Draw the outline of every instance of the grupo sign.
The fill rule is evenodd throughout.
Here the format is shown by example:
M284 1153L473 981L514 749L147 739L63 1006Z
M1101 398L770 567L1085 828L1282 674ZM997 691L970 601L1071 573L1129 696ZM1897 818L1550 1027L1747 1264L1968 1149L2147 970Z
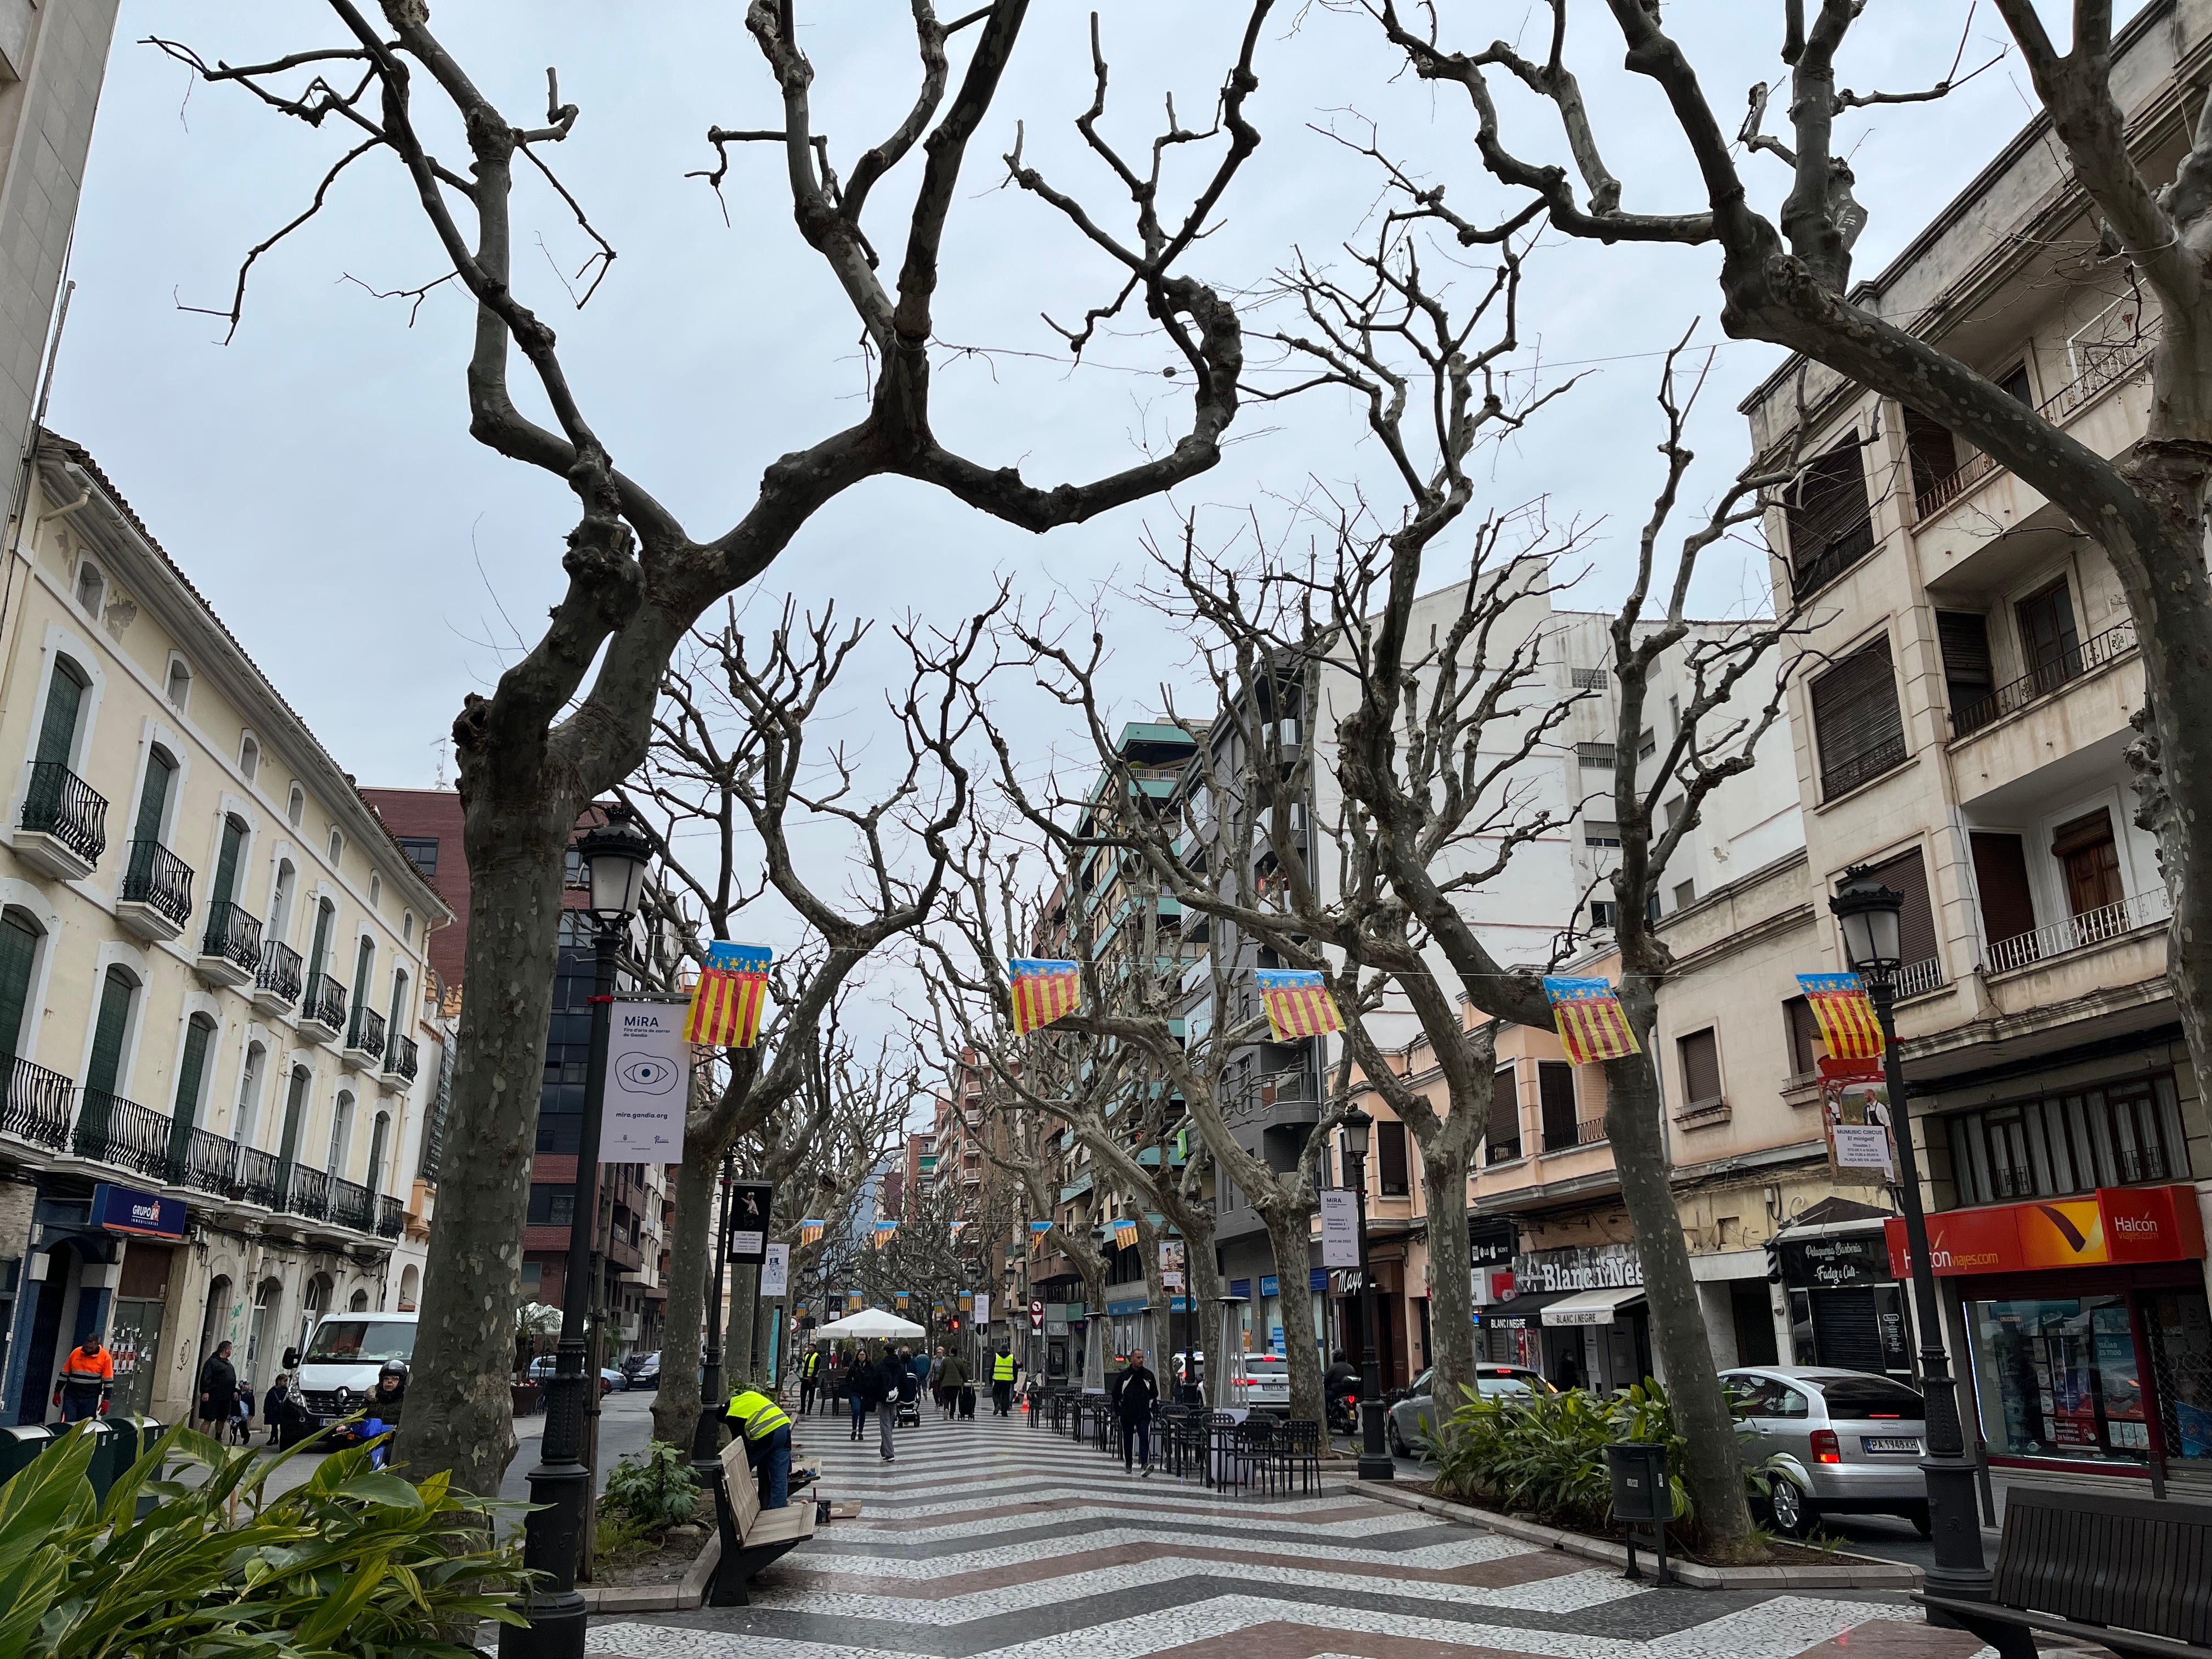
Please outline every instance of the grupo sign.
M1937 1276L1961 1276L2088 1266L2203 1259L2206 1247L2195 1188L2185 1185L2099 1189L2088 1196L1940 1212L1927 1218L1931 1266ZM1902 1279L1911 1270L1908 1244L1903 1219L1892 1218L1885 1225L1893 1271Z

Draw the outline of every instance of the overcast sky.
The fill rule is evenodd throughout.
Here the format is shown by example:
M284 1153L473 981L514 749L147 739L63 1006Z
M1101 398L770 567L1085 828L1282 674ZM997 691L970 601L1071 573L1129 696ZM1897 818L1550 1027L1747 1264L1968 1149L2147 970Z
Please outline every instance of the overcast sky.
M231 88L199 87L141 38L176 30L208 58L240 62L338 40L319 7L241 0L208 9L125 0L92 151L70 272L76 283L51 424L86 444L341 763L368 784L427 785L463 694L488 688L520 629L532 639L561 585L559 554L574 503L557 479L495 456L468 438L462 377L470 307L450 283L419 309L371 294L427 283L446 269L395 162L373 156L339 181L322 216L258 264L237 337L182 306L226 307L240 254L300 210L348 136L303 128ZM741 149L726 187L731 224L693 170L710 164L706 127L779 125L774 88L733 0L614 6L570 0L440 0L432 21L481 86L520 122L540 118L549 63L582 118L551 158L621 257L582 313L562 290L590 246L542 185L520 187L518 284L557 330L585 410L618 460L704 537L743 512L766 462L857 418L864 375L850 312L792 225L778 152ZM1162 343L1129 319L1075 374L1040 311L1066 319L1111 294L1115 274L1038 200L1000 185L1017 119L1027 122L1028 158L1119 228L1127 206L1070 126L1091 95L1083 7L1038 0L1000 99L975 143L946 243L938 328L946 343L991 349L939 374L937 430L974 458L1043 483L1115 471L1187 418ZM1530 257L1522 334L1547 374L1595 372L1487 465L1489 505L1548 497L1553 516L1605 520L1588 595L1606 601L1658 475L1652 393L1659 353L1693 322L1720 354L1696 424L1693 500L1712 493L1745 456L1738 400L1778 360L1771 348L1721 341L1711 251L1546 243ZM1194 506L1231 514L1321 480L1338 489L1376 476L1375 455L1340 398L1246 408L1228 462L1176 495L1038 539L901 480L865 484L818 515L747 601L758 611L790 593L864 617L958 620L1006 573L1027 592L1089 590L1139 561L1140 535ZM1471 217L1504 201L1476 166L1465 98L1413 81L1363 16L1285 0L1267 29L1249 115L1265 136L1190 268L1223 290L1255 291L1298 248L1318 258L1370 232L1380 187L1373 165L1316 131L1364 118ZM1875 271L2027 119L2023 71L2009 58L1941 103L1856 112L1840 125L1872 220L1856 249L1860 273ZM1228 0L1116 0L1103 21L1114 86L1107 130L1141 149L1168 91L1188 123L1206 116L1243 16ZM817 115L842 172L906 107L916 75L902 0L800 0ZM1571 49L1631 210L1699 208L1686 152L1650 83L1626 76L1604 9L1584 4ZM1877 0L1852 33L1844 84L1901 91L1942 76L1968 21L1966 0ZM1735 1L1669 9L1723 120L1733 126L1747 86L1776 75L1779 7ZM1182 643L1124 605L1115 611L1115 686L1133 712L1183 667ZM1540 6L1460 3L1443 8L1467 48L1504 33L1540 53ZM1764 591L1761 561L1738 549L1703 579L1700 606L1723 611ZM1555 120L1506 86L1508 140L1533 158L1562 158ZM1040 754L1059 741L1057 711L1009 686L1001 711ZM913 163L872 198L869 228L895 248ZM2002 25L1984 5L1966 30L1969 67L2002 50ZM871 685L856 677L847 719L857 741L881 725ZM1769 213L1787 187L1780 164L1760 156L1749 171ZM465 155L454 134L433 132L448 161Z

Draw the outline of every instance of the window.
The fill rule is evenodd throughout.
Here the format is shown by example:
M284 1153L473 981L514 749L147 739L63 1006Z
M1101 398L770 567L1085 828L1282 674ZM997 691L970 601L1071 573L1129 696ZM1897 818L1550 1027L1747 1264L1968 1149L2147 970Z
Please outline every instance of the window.
M10 908L0 913L0 1062L11 1074L24 1031L24 1018L40 943L44 936L37 922L23 909Z
M1801 596L1828 583L1870 553L1874 542L1864 469L1856 433L1810 464L1785 496L1784 513L1795 592Z
M542 1292L543 1279L543 1265L534 1261L525 1261L521 1270L521 1289L524 1299L529 1302L536 1302Z
M434 878L438 868L439 839L434 837L397 837L398 845L415 864L426 879Z
M2172 1077L2163 1073L1952 1115L1946 1121L1959 1203L1973 1206L2090 1191L2100 1186L2188 1180L2190 1172Z
M1583 838L1585 845L1592 847L1617 848L1621 845L1620 826L1616 822L1585 818L1583 827Z
M1656 730L1646 727L1638 738L1638 753L1639 760L1651 758L1656 755Z
M256 1130L263 1073L267 1053L262 1042L255 1042L248 1044L241 1073L240 1091L233 1122L233 1140L242 1146L251 1146Z
M1910 995L1942 983L1939 949L1929 893L1920 849L1916 848L1869 868L1867 875L1904 896L1899 933L1900 963L1898 994Z
M2014 834L1975 830L1969 834L1985 944L1990 947L1990 968L1998 970L2022 965L2039 956L2034 933L2037 924L2022 837Z
M1674 907L1678 910L1688 908L1694 903L1696 897L1694 880L1686 880L1674 886Z
M192 681L191 671L181 658L172 656L168 666L166 685L166 696L170 704L180 713L185 711L188 703Z
M2108 809L2101 807L2058 826L2053 832L2051 852L2063 869L2070 911L2076 919L2095 916L2123 903L2125 896L2120 876L2116 842ZM2112 932L2125 925L2114 915Z
M343 833L334 826L330 832L328 845L328 860L334 867L339 865L342 860L344 843Z
M384 1167L389 1151L391 1117L387 1112L379 1111L374 1120L369 1158L365 1183L372 1192L381 1194L384 1189Z
M1791 1075L1795 1078L1809 1077L1817 1072L1819 1057L1825 1052L1825 1042L1808 999L1802 995L1788 999L1783 1005L1791 1063Z
M1517 1082L1515 1068L1509 1065L1496 1071L1493 1079L1493 1091L1486 1139L1488 1147L1487 1162L1494 1164L1516 1158L1521 1155L1521 1132Z
M1578 1143L1577 1107L1572 1065L1565 1062L1540 1060L1537 1066L1542 1130L1545 1150L1548 1152L1571 1147Z
M100 569L89 561L80 558L75 592L76 602L96 621L100 616L105 597L106 581Z
M295 781L291 787L288 795L287 817L289 823L295 828L300 825L304 813L306 800L303 787Z
M1664 807L1667 828L1671 830L1680 823L1684 815L1686 805L1686 796L1677 796L1666 802Z
M1620 908L1617 901L1593 900L1590 903L1590 925L1593 929L1614 930L1619 927Z
M1995 709L1984 706L1995 686L1985 617L1976 612L1937 611L1936 624L1945 675L1947 701L1955 734L1964 736L1994 718Z
M1835 799L1905 762L1908 755L1891 662L1890 643L1885 635L1850 654L1811 683L1810 697L1825 799Z
M403 913L402 934L403 944L411 945L414 941L415 920L410 910Z
M173 1105L173 1145L182 1151L194 1128L216 1030L215 1022L204 1015L194 1015L188 1024L184 1052L178 1073L178 1085Z
M67 769L74 762L79 721L89 679L83 670L70 657L56 656L34 758L41 767ZM50 788L58 802L60 781L56 777L49 787L44 780L33 798L37 799Z
M179 769L176 761L160 745L149 748L132 836L134 842L149 846L162 842L173 781Z
M380 874L373 872L370 878L368 901L370 907L373 910L380 906L381 892Z
M270 913L265 936L271 943L288 943L289 918L296 884L296 869L289 859L280 860L270 906Z
M1709 1028L1679 1038L1677 1043L1686 1107L1692 1109L1720 1103L1723 1098L1716 1029Z
M574 1190L573 1184L532 1183L526 1219L528 1224L567 1226L572 1223L574 1211Z
M1576 755L1578 764L1584 769L1613 769L1616 764L1616 753L1614 744L1601 743L1580 743L1576 745Z
M2063 576L2019 603L2014 608L2020 632L2027 696L2040 696L2077 677L2084 671L2068 584Z
M83 1092L88 1103L111 1098L118 1094L134 994L138 988L128 970L118 965L110 965L104 975L101 995L95 1018L91 1050L87 1064Z
M1602 668L1577 668L1571 669L1571 684L1575 690L1601 690L1607 682L1607 671Z
M326 1158L326 1170L331 1176L342 1177L349 1158L351 1133L355 1107L355 1096L349 1091L340 1090L332 1115L331 1129Z
M1938 487L1947 485L1959 467L1958 447L1951 431L1932 418L1908 406L1904 410L1905 432L1917 515L1923 516L1934 510L1949 494Z
M239 763L240 771L248 781L253 781L257 776L260 757L259 744L254 735L249 732L242 736Z
M1405 1196L1410 1192L1410 1170L1407 1127L1402 1121L1383 1121L1376 1123L1375 1132L1380 1193L1383 1196Z
M1996 380L2000 389L2020 403L2033 406L2033 399L2028 368L2024 360Z

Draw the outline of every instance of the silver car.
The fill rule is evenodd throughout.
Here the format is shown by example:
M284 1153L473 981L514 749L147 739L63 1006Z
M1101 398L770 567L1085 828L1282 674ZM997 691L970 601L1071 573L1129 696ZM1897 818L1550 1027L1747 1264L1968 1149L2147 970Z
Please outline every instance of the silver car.
M1753 1459L1771 1458L1772 1522L1778 1532L1802 1534L1822 1514L1880 1513L1903 1516L1925 1537L1930 1529L1925 1479L1920 1466L1926 1443L1923 1396L1911 1387L1886 1376L1824 1367L1756 1367L1723 1371L1723 1381L1756 1437L1746 1448Z
M1390 1451L1400 1456L1427 1456L1427 1441L1439 1425L1439 1411L1432 1396L1434 1371L1431 1367L1419 1374L1401 1396L1391 1405L1386 1418L1386 1434ZM1476 1386L1482 1396L1492 1398L1550 1390L1550 1387L1535 1370L1498 1363L1478 1363ZM1449 1409L1455 1409L1461 1401L1454 1400Z
M1228 1379L1228 1398L1224 1403L1231 1407L1287 1408L1291 1400L1287 1359L1277 1355L1249 1352L1232 1355Z

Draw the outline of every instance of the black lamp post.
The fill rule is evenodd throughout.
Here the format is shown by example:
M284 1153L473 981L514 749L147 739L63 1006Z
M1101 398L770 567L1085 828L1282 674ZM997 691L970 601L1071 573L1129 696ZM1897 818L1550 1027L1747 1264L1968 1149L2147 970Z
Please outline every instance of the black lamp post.
M708 1310L706 1346L703 1354L699 1413L695 1427L691 1461L702 1488L709 1487L714 1465L719 1461L720 1411L723 1384L722 1331L725 1275L731 1219L732 1155L726 1152L719 1173L720 1226L716 1240L712 1290Z
M1365 1110L1356 1108L1343 1119L1345 1150L1354 1168L1349 1180L1356 1196L1359 1257L1362 1339L1360 1414L1363 1445L1358 1462L1358 1478L1363 1480L1395 1481L1395 1468L1385 1441L1373 1276L1369 1264L1366 1215L1365 1163L1373 1120Z
M1929 1455L1923 1462L1936 1561L1926 1576L1930 1594L1958 1599L1987 1600L1992 1592L1992 1576L1984 1561L1973 1467L1965 1455L1956 1382L1950 1373L1917 1172L1913 1134L1894 1023L1895 975L1900 962L1902 895L1855 869L1829 903L1843 934L1845 956L1864 984L1884 1040L1884 1068L1909 1249L1920 1348Z
M540 1462L528 1474L533 1510L525 1520L524 1565L543 1575L524 1607L529 1626L501 1627L501 1659L580 1659L585 1650L586 1608L574 1587L585 1524L592 1497L592 1474L582 1461L591 1379L586 1379L585 1328L590 1304L596 1182L618 951L640 900L650 848L643 835L620 809L611 809L607 822L586 832L577 844L588 876L595 936L595 972L587 1066L556 1371L548 1392Z

